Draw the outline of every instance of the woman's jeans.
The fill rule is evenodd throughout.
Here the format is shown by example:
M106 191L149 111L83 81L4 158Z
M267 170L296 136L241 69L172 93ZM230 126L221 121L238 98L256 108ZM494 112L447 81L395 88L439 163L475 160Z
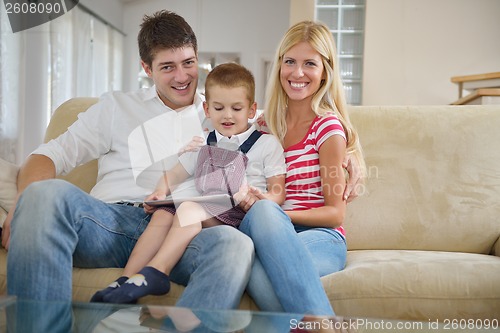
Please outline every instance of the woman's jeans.
M124 267L137 240L148 224L149 218L142 208L116 204L108 204L94 198L67 182L60 180L47 180L31 184L23 193L18 202L11 225L11 239L8 253L7 276L7 285L8 293L22 299L72 301L72 268ZM237 307L248 282L254 254L252 241L233 227L225 226L204 229L193 239L182 258L174 268L170 276L172 281L187 286L176 305L185 307L198 308L228 309ZM113 281L103 281L102 287Z
M266 311L283 311L293 313L303 313L321 315L334 315L332 308L319 277L344 269L346 260L347 250L344 238L337 232L331 229L323 228L295 228L288 217L278 205L271 201L261 200L254 204L247 213L240 226L240 230L253 240L256 254L247 290L260 309Z

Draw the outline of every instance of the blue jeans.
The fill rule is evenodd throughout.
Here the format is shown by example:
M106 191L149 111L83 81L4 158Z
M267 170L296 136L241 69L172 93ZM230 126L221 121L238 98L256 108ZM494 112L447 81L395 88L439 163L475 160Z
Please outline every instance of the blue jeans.
M34 183L27 187L19 199L11 225L11 239L8 253L7 276L7 285L8 293L22 299L70 301L72 297L72 267L92 268L107 267L124 267L137 240L149 222L149 217L142 208L105 203L92 197L71 184L61 180L48 180ZM248 281L254 255L254 249L251 240L233 227L225 226L204 229L193 239L183 256L171 273L171 280L187 286L177 304L184 307L199 308L229 309L237 307Z
M256 254L249 283L247 290L261 310L267 311L314 314L319 315L335 315L320 280L320 277L343 269L346 261L347 249L344 238L337 232L331 229L323 228L308 228L294 227L289 218L276 203L266 200L260 200L254 204L247 213L240 226L240 230L253 240Z

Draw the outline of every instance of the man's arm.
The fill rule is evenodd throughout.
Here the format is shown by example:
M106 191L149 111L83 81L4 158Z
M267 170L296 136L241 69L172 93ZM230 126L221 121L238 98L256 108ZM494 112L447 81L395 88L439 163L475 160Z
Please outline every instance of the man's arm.
M2 228L2 246L6 249L8 249L10 237L10 226L18 198L27 186L36 181L54 178L56 174L55 170L55 166L51 159L43 155L30 155L21 167L17 177L17 195L13 207L10 208L6 219Z
M55 178L56 175L55 166L53 162L48 156L35 154L29 156L21 167L19 171L17 181L17 185L18 193L22 193L27 186L36 181L48 179Z

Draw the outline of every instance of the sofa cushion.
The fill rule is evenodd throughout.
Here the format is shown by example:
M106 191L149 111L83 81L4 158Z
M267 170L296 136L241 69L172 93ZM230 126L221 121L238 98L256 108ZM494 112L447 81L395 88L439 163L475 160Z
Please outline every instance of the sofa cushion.
M16 183L17 179L17 175L19 168L18 166L2 159L0 159L0 207L4 210L3 214L0 209L0 226L2 226L6 216L5 212L9 210L14 203L15 198L17 193L17 187Z
M382 250L348 251L347 265L344 270L322 278L325 289L337 315L344 315L377 318L397 318L411 320L430 318L443 320L453 318L496 318L500 311L500 284L498 280L500 273L500 257L480 254L430 251Z

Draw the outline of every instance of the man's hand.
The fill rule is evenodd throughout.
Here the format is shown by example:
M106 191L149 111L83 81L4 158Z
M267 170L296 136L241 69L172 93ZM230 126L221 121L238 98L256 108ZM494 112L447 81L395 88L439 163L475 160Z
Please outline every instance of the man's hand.
M344 191L343 198L348 203L352 201L357 198L359 194L358 189L359 191L359 187L362 177L362 173L360 169L360 166L358 162L353 156L349 154L345 158L343 162L343 166L347 171L349 175L348 181L346 187Z
M185 153L188 152L196 151L202 146L205 144L205 139L201 137L197 136L194 136L190 142L185 146L180 149L178 153L178 156L180 156Z

